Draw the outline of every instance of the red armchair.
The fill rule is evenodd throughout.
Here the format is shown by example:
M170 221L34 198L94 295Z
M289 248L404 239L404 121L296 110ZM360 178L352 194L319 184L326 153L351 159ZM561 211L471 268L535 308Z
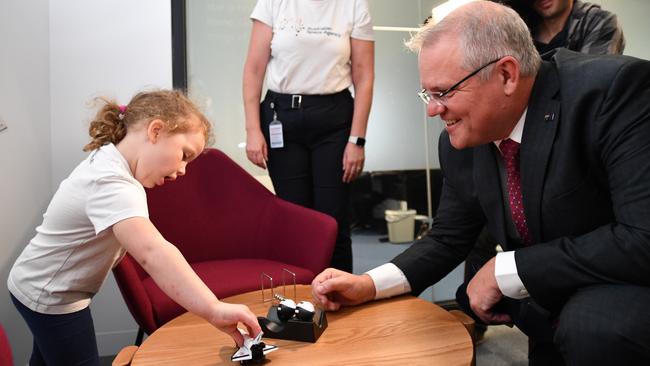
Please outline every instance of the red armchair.
M335 220L326 215L285 201L275 196L221 151L210 148L187 167L187 174L176 181L147 191L150 219L166 239L176 245L198 275L219 298L259 289L261 272L266 273L273 277L274 285L279 286L283 267L295 273L297 283L307 284L330 263L337 229ZM131 313L142 330L148 334L185 311L180 306L166 296L134 259L127 254L113 270L119 288Z
M12 352L11 348L3 327L0 324L0 365L5 366L13 366Z

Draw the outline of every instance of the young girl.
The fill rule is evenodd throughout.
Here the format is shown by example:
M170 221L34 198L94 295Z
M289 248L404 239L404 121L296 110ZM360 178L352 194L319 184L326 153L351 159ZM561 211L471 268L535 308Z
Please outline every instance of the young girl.
M211 132L211 125L199 110L179 91L156 91L137 94L127 106L119 106L113 102L102 100L104 104L90 125L91 142L83 149L92 152L61 184L54 196L34 237L16 261L9 275L8 284L15 305L27 323L34 337L33 350L29 365L100 365L89 305L91 298L98 290L111 269L128 251L150 275L165 293L189 311L195 313L232 337L239 346L244 341L237 327L238 322L243 323L250 334L255 335L261 331L255 315L245 306L220 302L192 270L176 247L164 239L149 220L145 190L165 183L185 174L186 165L201 153Z

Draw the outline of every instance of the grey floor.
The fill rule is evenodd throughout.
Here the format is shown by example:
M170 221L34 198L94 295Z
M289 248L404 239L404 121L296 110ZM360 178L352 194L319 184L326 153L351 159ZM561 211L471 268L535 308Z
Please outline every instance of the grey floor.
M528 350L527 337L516 328L509 328L506 326L491 326L486 333L483 340L478 343L476 351L477 361L477 366L524 366L528 365L527 350Z

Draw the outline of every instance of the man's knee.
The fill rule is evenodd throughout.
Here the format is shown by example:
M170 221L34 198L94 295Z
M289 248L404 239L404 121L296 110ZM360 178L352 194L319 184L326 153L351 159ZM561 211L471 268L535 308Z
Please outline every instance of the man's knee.
M567 321L567 318L577 315L572 311L563 311L554 338L554 344L563 356L568 365L576 365L599 364L604 365L611 364L606 361L625 347L625 343L630 341L621 331L620 327L615 324L603 324L603 321L590 324L582 321L578 323Z
M648 317L637 311L643 308L635 305L630 306L630 302L641 299L634 294L638 291L648 292L647 289L628 286L611 286L605 285L581 290L572 297L564 307L560 315L554 339L554 343L563 356L568 365L579 365L596 364L600 365L645 364L650 361L650 326ZM650 294L637 294L645 301L650 301Z

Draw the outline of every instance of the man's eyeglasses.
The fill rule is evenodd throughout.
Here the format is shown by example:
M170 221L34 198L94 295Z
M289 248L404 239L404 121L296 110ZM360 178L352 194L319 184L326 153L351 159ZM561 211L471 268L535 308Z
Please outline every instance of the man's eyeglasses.
M433 101L442 106L446 107L448 98L448 94L455 90L464 82L475 75L488 66L500 60L502 58L498 58L483 65L472 72L458 82L453 85L449 88L443 91L439 92L432 92L422 89L418 94L421 100L427 105L432 101Z

